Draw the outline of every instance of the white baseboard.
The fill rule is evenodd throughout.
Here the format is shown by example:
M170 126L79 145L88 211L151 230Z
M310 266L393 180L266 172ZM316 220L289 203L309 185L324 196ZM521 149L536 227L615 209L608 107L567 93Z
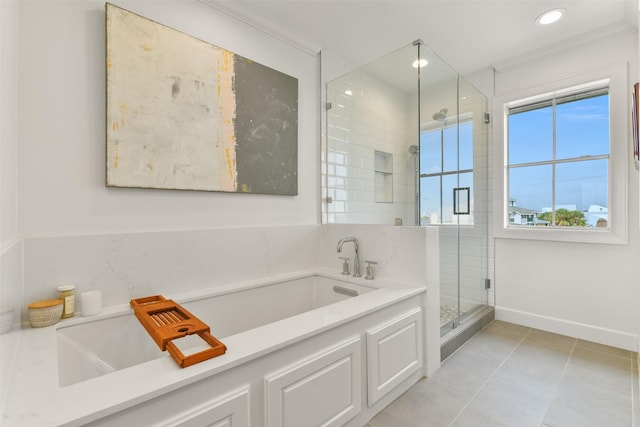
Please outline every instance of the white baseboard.
M581 339L606 345L631 351L636 352L640 351L640 335L609 329L572 321L525 312L497 306L495 308L495 316L496 320L500 320L546 331Z

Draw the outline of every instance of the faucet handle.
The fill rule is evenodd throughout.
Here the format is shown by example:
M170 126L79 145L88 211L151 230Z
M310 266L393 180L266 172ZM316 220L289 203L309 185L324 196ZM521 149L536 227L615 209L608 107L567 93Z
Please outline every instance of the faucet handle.
M349 270L349 262L350 258L348 257L339 257L339 259L343 260L342 269L341 275L349 275L351 274Z
M364 262L367 264L366 269L366 273L365 280L373 280L375 277L375 270L374 265L377 265L378 263L374 261L365 260Z

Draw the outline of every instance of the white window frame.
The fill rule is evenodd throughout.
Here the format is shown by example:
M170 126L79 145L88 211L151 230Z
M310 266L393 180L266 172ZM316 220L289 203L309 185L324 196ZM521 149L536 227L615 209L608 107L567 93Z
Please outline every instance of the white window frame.
M627 244L628 201L627 184L629 155L630 97L628 89L628 64L615 66L546 84L496 98L494 103L493 144L494 192L493 205L493 217L494 236L498 238L508 238L555 241L615 244ZM508 107L516 102L533 102L538 99L548 98L556 94L560 94L568 89L575 90L581 86L588 87L595 82L609 80L610 123L609 202L610 227L606 229L575 227L509 227L507 183L508 164L507 147L507 129Z

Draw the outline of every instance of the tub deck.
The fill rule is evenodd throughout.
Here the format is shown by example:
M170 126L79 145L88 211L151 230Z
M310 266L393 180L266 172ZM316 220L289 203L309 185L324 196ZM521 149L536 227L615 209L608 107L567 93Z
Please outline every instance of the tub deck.
M369 284L358 284L317 275L311 275L295 279L238 286L230 290L214 291L204 294L182 296L178 302L210 327L212 335L225 342L228 337L310 311L353 298L349 293L353 291L360 295L377 290ZM128 308L123 314L102 319L85 319L84 324L58 325L58 364L59 384L64 387L164 357L168 354L160 350ZM334 292L333 286L348 288L348 293Z
M362 279L352 279L347 281L357 285L374 285L380 288L355 298L346 297L338 303L330 303L259 326L218 335L229 349L226 354L183 369L177 366L171 357L164 353L143 362L99 376L62 386L59 382L58 338L67 329L109 319L130 317L122 314L132 312L126 305L106 308L101 315L89 318L74 318L62 320L56 327L36 329L29 328L3 335L2 339L17 339L19 344L6 398L2 422L4 427L21 426L82 425L226 371L381 309L425 292L425 287L377 279L370 283ZM213 294L222 294L232 289L256 287L261 282L256 281L232 286L227 289L216 288L215 292L205 291L179 296L167 296L187 306L189 310L200 315L199 302ZM313 275L319 275L337 280L344 280L339 274L322 269L278 276L267 283L297 279ZM117 344L117 351L121 353L139 340L128 341ZM200 318L207 323L212 321L204 316ZM253 313L244 313L245 317L253 317ZM133 325L130 325L131 335L135 334ZM211 323L212 333L217 334ZM144 332L140 325L135 326ZM151 345L156 345L148 338Z

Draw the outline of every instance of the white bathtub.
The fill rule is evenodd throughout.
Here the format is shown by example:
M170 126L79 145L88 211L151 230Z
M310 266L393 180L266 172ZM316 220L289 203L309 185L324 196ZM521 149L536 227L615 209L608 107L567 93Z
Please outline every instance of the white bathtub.
M181 298L177 301L211 328L211 333L224 343L226 338L246 331L370 292L376 288L337 280L317 275L297 279L227 290L212 295ZM161 351L132 313L70 326L57 328L58 376L60 386L64 387L167 356L166 352Z
M288 424L267 420L285 407L272 399L282 395L278 388L292 377L314 367L309 387L297 387L297 392L313 394L303 397L305 402L320 394L330 396L337 407L328 408L324 399L315 411L334 410L338 417L332 425L361 426L423 375L423 325L427 295L425 286L379 279L370 282L363 279L346 278L329 269L315 269L179 295L163 295L181 304L211 327L211 332L228 347L224 355L181 369L167 352L161 352L136 318L128 304L106 307L98 317L64 319L54 327L21 329L2 419L2 427L60 426L183 425L173 417L185 420L200 416L200 408L215 411L229 406L232 399L247 423L236 420L238 426L262 427ZM311 412L308 405L294 405L305 420ZM334 291L334 285L359 293L355 297Z

